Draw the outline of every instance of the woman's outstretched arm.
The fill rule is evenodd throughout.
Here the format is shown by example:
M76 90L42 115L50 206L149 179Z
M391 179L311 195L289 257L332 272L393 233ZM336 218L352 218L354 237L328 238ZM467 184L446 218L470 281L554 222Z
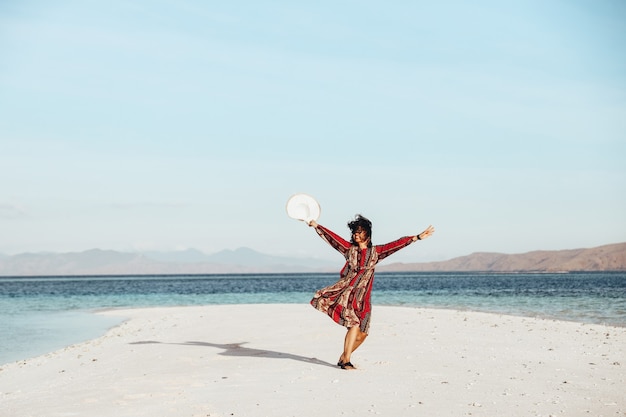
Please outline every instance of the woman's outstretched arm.
M379 261L387 257L401 249L418 240L423 240L431 236L434 232L434 228L431 224L427 229L420 233L416 235L412 236L406 236L389 243L381 245L376 245Z
M308 224L309 226L314 228L318 235L335 249L344 255L346 254L351 245L351 243L347 241L335 233L314 221L315 220L311 220Z

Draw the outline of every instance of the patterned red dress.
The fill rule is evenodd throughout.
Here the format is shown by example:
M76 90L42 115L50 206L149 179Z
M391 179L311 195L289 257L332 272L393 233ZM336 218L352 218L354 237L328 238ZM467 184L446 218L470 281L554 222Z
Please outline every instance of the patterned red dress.
M373 286L375 265L381 260L412 243L414 238L407 236L386 244L372 246L365 249L361 249L347 241L328 229L318 224L315 229L322 238L345 257L346 262L340 273L340 279L335 283L316 292L311 302L312 306L325 313L337 323L348 328L355 326L359 326L362 332L368 333L371 314L371 291Z

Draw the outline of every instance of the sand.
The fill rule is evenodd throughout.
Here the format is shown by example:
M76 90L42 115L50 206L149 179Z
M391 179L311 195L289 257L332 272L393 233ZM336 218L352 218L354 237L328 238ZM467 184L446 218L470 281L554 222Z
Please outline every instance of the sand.
M360 416L626 416L626 328L461 311L375 306L370 336L352 358L359 370L347 371L336 367L345 330L308 305L218 305L212 306L116 310L99 313L124 317L128 320L99 338L39 357L0 366L0 416L75 416L88 417L109 416L192 417L207 416Z

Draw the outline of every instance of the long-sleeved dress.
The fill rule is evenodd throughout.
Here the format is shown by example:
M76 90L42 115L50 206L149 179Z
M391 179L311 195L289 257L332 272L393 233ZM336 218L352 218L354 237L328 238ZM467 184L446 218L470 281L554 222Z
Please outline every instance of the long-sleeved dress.
M412 243L414 238L407 236L386 244L372 246L365 249L361 249L347 241L330 230L318 224L315 229L322 238L345 257L346 262L340 273L340 279L335 283L316 292L311 302L312 306L325 313L338 324L349 328L357 325L362 332L368 333L371 315L371 291L373 286L375 265L381 260Z

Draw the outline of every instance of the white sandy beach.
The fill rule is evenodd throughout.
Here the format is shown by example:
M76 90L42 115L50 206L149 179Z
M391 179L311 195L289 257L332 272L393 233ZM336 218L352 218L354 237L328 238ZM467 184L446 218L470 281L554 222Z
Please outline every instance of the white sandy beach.
M336 416L626 416L626 328L468 312L375 306L370 337L352 357L358 371L343 371L335 365L341 351L344 329L308 305L218 305L210 306L120 310L101 312L129 319L100 338L72 346L53 353L0 367L0 415L4 417L41 416L118 417L122 416L179 417L234 416L303 417L323 415Z

